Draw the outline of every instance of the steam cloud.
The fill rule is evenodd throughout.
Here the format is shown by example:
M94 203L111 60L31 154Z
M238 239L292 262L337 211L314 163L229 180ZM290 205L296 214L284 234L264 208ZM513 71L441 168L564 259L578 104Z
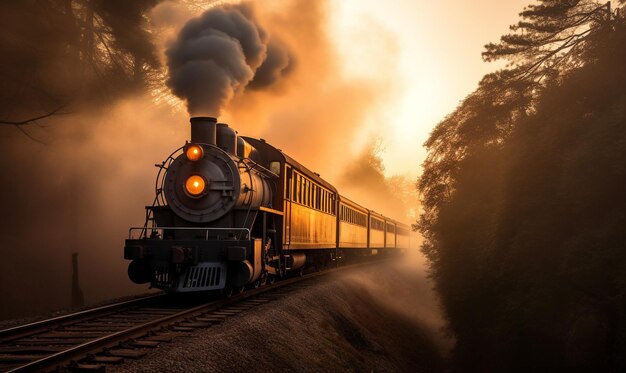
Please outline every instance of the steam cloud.
M235 94L242 91L248 86L255 89L263 89L276 83L279 79L290 71L290 53L281 42L271 38L258 22L252 3L243 3L235 5L226 5L208 10L199 17L189 21L181 31L176 41L167 51L169 74L168 85L174 94L187 102L190 115L207 115L218 116L223 108Z

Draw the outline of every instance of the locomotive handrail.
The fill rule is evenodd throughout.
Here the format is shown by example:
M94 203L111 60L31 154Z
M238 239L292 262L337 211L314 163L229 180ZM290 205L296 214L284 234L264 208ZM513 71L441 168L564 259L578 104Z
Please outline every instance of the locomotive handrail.
M245 237L251 237L251 232L249 228L229 228L207 227L152 227L147 229L150 230L202 230L206 231L205 240L208 240L209 231L241 231L247 233ZM139 230L143 233L139 236L141 237L146 228L144 227L130 227L129 230L129 239L133 239L133 231Z
M270 170L262 166L256 162L247 158L243 158L239 161L245 166L249 168L247 169L258 171L268 177L273 178L277 178L281 177Z

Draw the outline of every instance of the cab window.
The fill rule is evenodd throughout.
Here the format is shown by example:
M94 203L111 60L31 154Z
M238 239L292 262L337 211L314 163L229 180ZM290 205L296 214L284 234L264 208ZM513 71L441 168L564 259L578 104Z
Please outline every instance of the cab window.
M280 175L281 169L281 165L279 161L273 161L271 162L270 163L270 171L275 174L278 175Z

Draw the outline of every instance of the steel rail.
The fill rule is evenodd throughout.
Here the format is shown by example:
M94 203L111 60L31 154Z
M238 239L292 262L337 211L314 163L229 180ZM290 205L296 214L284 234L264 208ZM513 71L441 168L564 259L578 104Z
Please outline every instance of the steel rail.
M164 297L167 295L161 292L160 293L130 300L102 306L51 318L0 330L0 343L4 343L13 340L30 336L40 332L42 328L47 328L67 322L79 322L95 316L122 308L140 304L149 301Z
M300 282L321 276L329 275L343 270L381 262L381 259L374 262L367 261L339 267L339 266L301 276L289 278L256 289L252 289L228 299L220 299L196 306L171 315L166 316L88 341L81 344L14 368L7 371L11 373L18 372L31 372L63 366L75 361L88 354L117 346L122 342L145 336L151 331L192 317L196 315L214 311L226 306L229 306L260 295L269 292ZM127 305L133 301L122 302ZM65 317L61 316L55 320Z

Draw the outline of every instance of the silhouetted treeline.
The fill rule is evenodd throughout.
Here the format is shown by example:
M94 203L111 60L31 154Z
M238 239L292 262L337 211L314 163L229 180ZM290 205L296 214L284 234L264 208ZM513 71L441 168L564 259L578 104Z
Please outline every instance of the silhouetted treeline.
M541 1L520 13L522 21L496 44L489 44L484 54L486 60L505 58L513 63L507 68L484 78L477 89L434 130L426 144L429 152L419 184L425 210L417 225L426 240L422 250L430 260L431 271L452 331L458 340L454 354L455 368L460 371L500 372L519 371L626 371L626 38L625 1L620 1L617 8L589 1Z
M60 107L69 107L75 104L93 101L101 105L126 93L143 87L152 70L159 65L145 16L160 0L22 0L0 2L0 80L2 84L0 91L0 121L16 121L51 112Z

